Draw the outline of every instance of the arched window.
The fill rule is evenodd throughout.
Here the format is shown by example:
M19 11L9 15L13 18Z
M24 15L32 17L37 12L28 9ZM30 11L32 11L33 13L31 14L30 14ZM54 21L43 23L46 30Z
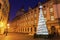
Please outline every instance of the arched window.
M0 10L1 8L1 2L0 4Z

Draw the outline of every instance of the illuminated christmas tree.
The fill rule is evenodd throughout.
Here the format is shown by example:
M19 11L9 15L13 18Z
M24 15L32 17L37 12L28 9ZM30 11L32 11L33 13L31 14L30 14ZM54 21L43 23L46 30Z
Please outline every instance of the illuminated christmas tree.
M40 8L39 18L37 30L37 35L48 35L48 32L45 19L44 20L43 12L41 4L39 8Z

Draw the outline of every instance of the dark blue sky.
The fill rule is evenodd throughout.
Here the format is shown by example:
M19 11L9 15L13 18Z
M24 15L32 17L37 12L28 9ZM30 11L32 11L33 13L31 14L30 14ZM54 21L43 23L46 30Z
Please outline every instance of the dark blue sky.
M17 11L23 7L24 7L25 11L27 11L29 6L33 7L32 8L36 5L37 5L38 2L45 2L47 0L9 0L10 6L10 13L9 17L10 15L9 20L11 21L15 16Z

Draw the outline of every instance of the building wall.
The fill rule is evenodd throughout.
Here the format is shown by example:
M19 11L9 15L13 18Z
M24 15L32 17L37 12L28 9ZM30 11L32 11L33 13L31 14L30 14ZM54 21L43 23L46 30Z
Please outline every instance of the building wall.
M34 35L32 34L36 33L38 24L39 14L40 10L39 7L40 5L34 8L33 9L29 7L29 11L27 12L22 11L23 15L21 16L17 16L20 18L16 18L18 19L14 21L13 19L14 22L11 22L12 25L10 26L14 25L15 26L11 28L17 27L15 28L17 29L12 29L16 31L13 32L27 33L30 35ZM60 13L59 9L60 10L59 6L60 8L60 3L55 4L57 3L53 0L49 0L51 1L45 3L45 4L42 5L43 7L43 13L46 23L49 34L53 33L54 32L60 34L60 15L59 15ZM19 13L19 12L18 11L18 13Z
M33 9L29 7L29 8L28 12L24 12L24 14L21 16L17 16L21 18L16 18L18 19L14 21L13 19L14 22L11 22L11 27L13 25L13 26L17 25L16 28L16 30L14 29L15 31L14 32L26 33L33 34L36 32L38 22L39 12L39 8L38 7L34 8ZM18 12L17 12L18 14L20 13ZM12 27L13 28L15 27ZM36 29L35 30L35 28L36 28ZM23 13L23 12L22 12L22 13Z
M56 3L55 0L54 1L52 0L48 2L47 1L44 5L43 3L43 8L44 16L46 20L47 27L50 34L53 32L53 30L50 29L54 27L53 26L55 27L55 31L54 32L58 33L59 35L60 33L60 23L59 25L60 19L60 11L58 10L60 10L59 6L60 8L60 3Z
M0 34L3 34L4 30L7 26L8 17L9 9L9 4L8 0L0 0Z

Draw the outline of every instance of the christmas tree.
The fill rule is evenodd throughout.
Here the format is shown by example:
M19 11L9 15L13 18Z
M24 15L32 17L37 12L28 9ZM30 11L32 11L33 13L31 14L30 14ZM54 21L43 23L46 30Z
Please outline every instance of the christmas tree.
M48 32L45 19L44 20L43 12L41 4L39 8L40 8L39 18L37 30L37 35L48 35Z

